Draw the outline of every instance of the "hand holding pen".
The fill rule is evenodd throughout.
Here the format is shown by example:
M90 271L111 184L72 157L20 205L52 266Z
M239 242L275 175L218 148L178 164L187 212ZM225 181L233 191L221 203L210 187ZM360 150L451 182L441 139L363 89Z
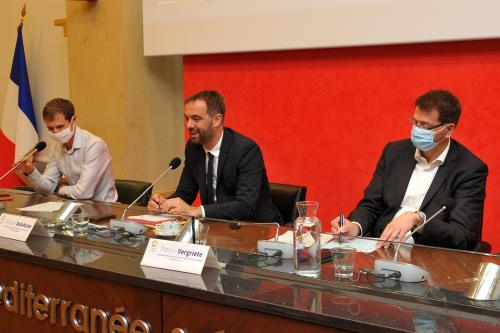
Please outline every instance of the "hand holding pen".
M159 194L156 193L152 195L148 203L148 209L152 211L162 212L162 205L166 200L164 197Z
M335 234L339 234L339 241L341 241L342 236L344 241L345 240L345 236L357 236L360 234L360 230L358 226L354 223L352 223L349 219L345 218L343 213L340 214L340 215L335 218L331 221L331 232ZM342 218L342 226L340 222L340 221ZM341 235L344 234L343 236Z

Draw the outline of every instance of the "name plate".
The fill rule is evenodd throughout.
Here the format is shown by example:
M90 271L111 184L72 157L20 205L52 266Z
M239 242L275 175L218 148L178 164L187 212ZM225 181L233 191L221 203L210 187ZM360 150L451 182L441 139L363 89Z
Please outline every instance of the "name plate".
M37 222L37 218L29 217L6 213L2 213L0 216L0 237L3 237L21 241L26 241L32 230Z
M210 246L181 243L172 241L157 239L150 239L140 265L196 274L201 274L204 267L220 268L216 258Z

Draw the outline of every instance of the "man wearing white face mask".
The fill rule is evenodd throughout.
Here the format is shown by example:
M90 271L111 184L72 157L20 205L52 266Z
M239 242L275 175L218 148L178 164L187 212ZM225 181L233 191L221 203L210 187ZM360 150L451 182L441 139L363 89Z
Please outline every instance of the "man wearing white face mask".
M454 207L445 211L414 234L414 241L420 244L461 249L471 249L481 237L480 228L482 221L488 166L461 144L450 138L455 131L461 114L461 107L457 98L446 90L432 90L416 99L414 115L408 119L412 126L410 139L392 142L386 146L378 163L373 177L357 207L344 222L344 226L339 226L339 216L331 222L333 232L339 232L354 236L360 235L380 238L379 247L388 246L390 241L401 241L415 228L449 201L456 201Z
M18 167L30 180L35 190L40 193L47 194L54 192L63 175L69 184L59 187L57 194L76 199L91 199L110 202L115 202L118 198L111 166L111 157L107 146L103 140L89 132L80 128L76 124L76 117L73 104L68 100L57 98L48 102L43 110L43 116L44 122L51 136L57 143L55 149L51 152L50 159L42 175L30 162L25 162Z

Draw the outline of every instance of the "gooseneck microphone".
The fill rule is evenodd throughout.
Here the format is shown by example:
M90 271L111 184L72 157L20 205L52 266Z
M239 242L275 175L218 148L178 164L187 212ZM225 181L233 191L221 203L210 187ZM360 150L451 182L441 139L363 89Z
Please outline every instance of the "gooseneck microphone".
M124 211L120 219L111 219L109 224L110 228L123 228L123 230L131 234L136 235L142 234L146 232L146 227L142 224L131 221L125 220L125 215L128 209L138 201L146 193L166 174L170 171L176 169L181 163L180 158L176 157L170 161L168 169L166 170L131 203Z
M426 219L416 228L401 241L398 245L396 249L394 254L393 261L397 261L397 258L399 250L402 244L406 242L410 237L424 227L427 223L431 221L437 216L445 210L448 209L448 210L452 209L455 205L456 204L456 200L452 198L449 198L445 200L444 199L442 207L436 212L428 219Z
M45 141L40 141L29 151L25 154L21 160L14 164L14 166L0 177L0 181L3 179L19 166L21 163L25 161L34 154L34 153L39 152L45 149L47 145Z
M424 268L408 263L401 263L396 260L401 246L404 243L414 234L444 211L452 209L456 205L456 200L452 198L449 198L444 200L441 208L432 215L429 219L425 219L422 223L403 239L397 246L392 260L382 259L376 259L374 264L376 273L382 276L386 276L387 277L396 273L400 276L392 278L405 282L419 282L427 280L428 273Z
M150 190L163 176L169 172L169 171L174 170L181 164L181 160L179 157L175 157L170 161L168 169L167 169L149 186L125 209L123 213L121 218L124 219L127 211L132 206Z

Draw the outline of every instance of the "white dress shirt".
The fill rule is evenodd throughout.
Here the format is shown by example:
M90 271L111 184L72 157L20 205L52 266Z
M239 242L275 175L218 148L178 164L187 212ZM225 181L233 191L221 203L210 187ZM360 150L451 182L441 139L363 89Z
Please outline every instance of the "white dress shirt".
M32 183L32 185L36 191L46 195L54 192L63 174L68 181L68 185L59 187L58 194L76 199L91 199L110 202L115 202L118 196L112 171L111 164L111 157L108 149L104 141L91 133L76 126L75 131L72 148L67 150L65 144L57 144L51 153L50 158L43 175L35 168L33 172L28 176Z
M204 147L205 153L205 169L207 174L208 172L208 153L210 153L214 156L213 161L213 182L214 202L217 202L216 188L217 182L217 173L218 161L220 153L221 145L223 137L223 132L221 136L217 143L212 149L208 150ZM205 211L203 205L199 207L201 207L202 217L205 217Z
M448 153L450 145L450 141L448 141L448 145L445 149L435 160L430 163L421 155L421 151L417 148L415 152L414 157L417 162L411 176L410 180L400 207L393 219L397 218L406 212L414 212L420 210L420 207L429 188L439 168L444 162ZM359 223L352 221L354 223L360 228L360 236L362 236L362 229ZM415 243L411 236L405 243Z
M445 149L435 160L430 163L421 155L421 151L417 148L414 157L417 162L413 171L400 208L393 218L394 219L406 212L414 212L419 211L425 196L428 191L433 180L439 168L444 162L448 153L450 145L450 141L448 141L448 145ZM404 243L414 244L414 240L413 237L409 237ZM411 233L410 229L404 237L405 237ZM423 232L421 228L417 233Z
M444 151L433 161L430 163L422 156L420 150L416 149L414 157L417 162L413 171L400 208L394 217L395 219L407 211L414 212L419 210L426 194L439 168L444 162L448 153L450 145L450 141Z

